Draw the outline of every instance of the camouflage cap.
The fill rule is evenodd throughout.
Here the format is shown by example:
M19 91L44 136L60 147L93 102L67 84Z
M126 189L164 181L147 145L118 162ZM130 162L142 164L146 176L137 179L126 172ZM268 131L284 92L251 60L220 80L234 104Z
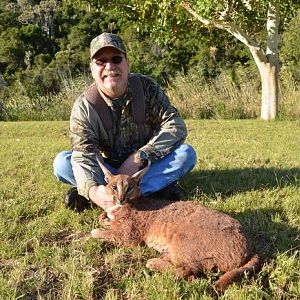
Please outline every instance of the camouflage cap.
M90 48L90 55L91 59L100 49L107 47L112 47L126 54L126 50L122 40L118 35L104 32L100 35L96 37L91 41Z

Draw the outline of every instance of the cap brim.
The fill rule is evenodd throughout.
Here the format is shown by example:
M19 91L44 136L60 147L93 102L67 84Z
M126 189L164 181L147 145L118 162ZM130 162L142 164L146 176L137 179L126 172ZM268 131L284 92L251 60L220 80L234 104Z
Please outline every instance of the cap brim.
M101 48L95 50L93 53L92 55L91 53L91 58L92 58L101 50L105 48L114 48L122 53L126 54L126 52L120 48L119 48L114 45L107 45L100 47Z

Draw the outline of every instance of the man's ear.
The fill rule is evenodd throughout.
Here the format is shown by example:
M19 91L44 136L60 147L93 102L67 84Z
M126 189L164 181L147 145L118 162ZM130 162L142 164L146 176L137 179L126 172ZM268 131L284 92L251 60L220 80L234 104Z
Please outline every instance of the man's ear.
M94 64L92 60L90 63L90 68L93 79L94 77L95 79L94 74Z

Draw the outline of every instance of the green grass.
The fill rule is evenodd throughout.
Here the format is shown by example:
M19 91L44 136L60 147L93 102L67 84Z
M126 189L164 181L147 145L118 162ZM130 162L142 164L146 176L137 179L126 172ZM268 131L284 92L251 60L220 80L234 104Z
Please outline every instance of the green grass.
M211 284L217 276L212 272L192 282L177 280L169 273L162 274L148 271L145 267L146 260L156 255L155 251L145 248L132 249L117 247L91 239L89 235L90 230L97 227L97 216L101 210L86 211L80 215L63 207L63 199L68 187L57 182L53 175L52 162L57 152L69 148L68 122L19 122L7 123L1 122L0 127L1 155L0 178L0 299L139 299L148 300L167 299L216 299ZM263 122L258 120L228 121L202 120L198 121L187 121L189 132L188 142L194 146L198 155L197 167L180 182L189 192L188 197L229 214L240 220L248 230L265 261L260 273L238 285L231 286L220 299L300 299L300 264L299 260L300 230L300 121Z

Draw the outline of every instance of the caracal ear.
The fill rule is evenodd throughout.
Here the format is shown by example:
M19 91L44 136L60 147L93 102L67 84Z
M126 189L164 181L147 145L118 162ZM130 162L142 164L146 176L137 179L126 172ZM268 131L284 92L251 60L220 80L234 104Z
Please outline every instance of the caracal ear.
M105 176L105 180L106 182L110 181L113 177L114 176L106 167L97 157L97 161L101 168Z
M140 182L142 178L148 170L150 166L151 162L149 161L147 166L141 170L137 172L131 176L136 182Z

